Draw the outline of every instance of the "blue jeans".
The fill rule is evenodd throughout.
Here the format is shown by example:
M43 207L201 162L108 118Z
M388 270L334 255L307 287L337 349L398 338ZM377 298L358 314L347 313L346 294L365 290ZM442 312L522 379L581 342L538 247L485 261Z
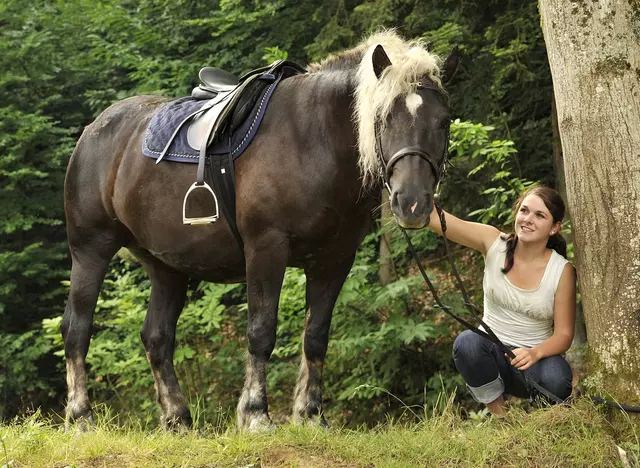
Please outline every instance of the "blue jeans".
M456 338L453 348L453 356L456 367L462 376L475 400L484 404L492 402L505 393L511 395L527 399L531 396L519 371L510 365L503 352L493 342L467 329ZM564 401L572 394L572 371L566 360L558 355L542 359L525 371L528 378L534 381Z

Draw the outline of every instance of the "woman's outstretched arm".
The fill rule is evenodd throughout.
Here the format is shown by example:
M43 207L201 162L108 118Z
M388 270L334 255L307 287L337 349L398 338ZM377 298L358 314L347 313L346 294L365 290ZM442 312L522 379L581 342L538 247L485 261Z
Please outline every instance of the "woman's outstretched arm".
M500 234L499 230L492 226L474 222L466 221L456 217L444 211L446 223L446 237L454 242L479 251L485 256L489 248ZM431 212L429 227L442 236L441 222L435 209Z

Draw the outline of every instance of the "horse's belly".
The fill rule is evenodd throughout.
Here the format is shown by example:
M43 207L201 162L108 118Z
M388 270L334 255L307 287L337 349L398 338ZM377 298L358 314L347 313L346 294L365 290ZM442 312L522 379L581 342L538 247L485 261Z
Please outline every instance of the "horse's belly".
M361 213L355 211L346 223L344 218L327 231L326 226L332 224L322 221L322 227L318 226L312 231L316 233L292 238L291 253L288 265L303 268L311 268L334 264L353 255L371 228L372 220L369 210L365 210Z
M205 252L195 256L189 253L175 252L153 253L153 255L165 264L193 278L200 280L218 283L237 283L245 281L245 274L244 261L224 262L216 261L215 253L212 253L207 256Z

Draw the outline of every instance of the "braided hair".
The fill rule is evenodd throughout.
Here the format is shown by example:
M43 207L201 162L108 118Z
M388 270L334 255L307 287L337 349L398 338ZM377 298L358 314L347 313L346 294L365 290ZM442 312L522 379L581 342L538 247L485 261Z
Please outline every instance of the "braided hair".
M516 217L522 203L527 196L532 195L536 195L542 199L545 205L550 212L554 223L561 222L565 213L565 204L558 192L545 186L534 186L523 193L516 202L513 207L513 216ZM501 238L506 241L507 245L506 256L506 264L501 270L503 274L507 273L513 268L515 250L518 240L518 236L514 233L501 235ZM567 245L565 240L558 231L547 240L547 247L557 252L565 258L567 258Z

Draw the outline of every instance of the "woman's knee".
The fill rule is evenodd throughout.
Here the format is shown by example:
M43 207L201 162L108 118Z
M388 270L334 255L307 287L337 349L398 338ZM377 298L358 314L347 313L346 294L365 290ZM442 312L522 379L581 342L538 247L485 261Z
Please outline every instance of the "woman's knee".
M470 330L465 330L458 336L454 342L453 349L453 354L454 360L461 359L459 358L468 359L476 358L490 351L491 343L489 341Z
M553 356L543 359L540 363L539 382L541 386L562 400L566 400L572 394L572 372L570 367L566 360L560 356Z

